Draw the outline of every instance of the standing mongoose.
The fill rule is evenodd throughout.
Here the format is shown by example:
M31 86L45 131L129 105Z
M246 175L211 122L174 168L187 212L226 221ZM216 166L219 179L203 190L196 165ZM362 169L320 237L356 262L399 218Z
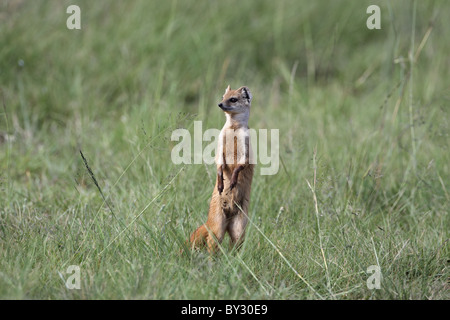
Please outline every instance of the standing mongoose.
M244 86L232 91L228 85L221 101L218 105L224 112L226 117L226 122L218 137L218 145L215 158L217 169L217 175L215 187L211 197L207 221L193 232L190 238L191 248L199 248L206 245L210 253L216 252L218 247L227 231L231 238L231 244L239 248L244 239L246 226L248 221L248 211L254 167L253 155L250 142L248 122L252 97L249 89Z

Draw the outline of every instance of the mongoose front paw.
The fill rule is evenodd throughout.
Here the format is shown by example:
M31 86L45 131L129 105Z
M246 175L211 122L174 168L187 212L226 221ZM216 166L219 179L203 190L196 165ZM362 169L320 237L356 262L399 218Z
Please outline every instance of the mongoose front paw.
M237 181L233 180L232 180L230 184L230 190L231 190L237 185Z
M223 166L222 166L218 168L217 175L217 183L219 195L223 192L224 186L223 170Z
M224 187L223 178L222 179L218 179L218 191L220 195L223 191Z

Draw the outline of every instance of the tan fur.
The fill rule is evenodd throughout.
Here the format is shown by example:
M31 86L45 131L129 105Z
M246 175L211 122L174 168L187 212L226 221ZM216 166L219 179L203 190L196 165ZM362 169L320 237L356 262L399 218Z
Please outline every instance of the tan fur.
M217 175L215 187L210 202L207 221L193 232L190 238L191 247L198 248L206 245L210 253L217 252L217 243L221 243L226 233L230 235L232 245L240 247L244 239L246 226L248 221L248 212L254 165L252 160L252 153L248 131L248 120L252 96L247 86L232 91L228 85L219 107L225 112L227 120L220 133L216 157Z

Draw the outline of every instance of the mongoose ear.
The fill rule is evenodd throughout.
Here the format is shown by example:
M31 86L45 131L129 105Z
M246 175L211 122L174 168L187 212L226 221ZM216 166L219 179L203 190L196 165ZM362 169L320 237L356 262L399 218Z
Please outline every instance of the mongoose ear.
M251 103L252 97L252 95L248 87L244 86L240 88L239 87L238 91L241 92L244 98L247 99L248 103Z
M228 93L231 89L230 90L230 85L228 85L225 91L224 95Z

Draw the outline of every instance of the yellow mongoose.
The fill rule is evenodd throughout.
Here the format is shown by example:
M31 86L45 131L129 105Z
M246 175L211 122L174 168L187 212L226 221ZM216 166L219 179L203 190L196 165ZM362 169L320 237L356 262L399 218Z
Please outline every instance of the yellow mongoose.
M191 247L198 248L206 244L210 253L217 251L217 243L221 243L226 232L230 234L232 246L240 247L244 239L245 231L248 220L248 211L254 166L253 155L250 143L250 138L248 124L252 96L249 89L244 86L232 91L228 85L221 101L218 105L226 114L226 122L218 137L218 146L215 160L217 168L217 177L215 186L210 202L207 222L195 230L190 237Z

